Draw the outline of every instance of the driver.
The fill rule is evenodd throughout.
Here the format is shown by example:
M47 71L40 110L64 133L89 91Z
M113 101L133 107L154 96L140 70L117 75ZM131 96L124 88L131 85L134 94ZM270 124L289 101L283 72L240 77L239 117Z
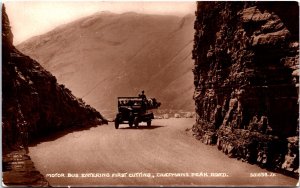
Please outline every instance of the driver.
M142 94L137 95L142 98L143 101L146 101L147 99L145 93L144 95L144 90L140 93Z
M142 108L145 109L147 108L147 99L145 93L144 95L144 90L140 93L142 94L137 95L141 98L142 98Z

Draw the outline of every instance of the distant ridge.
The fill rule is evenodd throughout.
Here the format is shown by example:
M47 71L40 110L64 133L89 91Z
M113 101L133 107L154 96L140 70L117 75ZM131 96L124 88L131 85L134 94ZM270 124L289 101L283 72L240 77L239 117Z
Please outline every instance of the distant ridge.
M31 38L17 46L19 50L31 56L40 62L43 66L57 77L58 81L64 84L71 89L74 94L81 97L90 104L105 114L105 111L112 111L116 110L116 98L119 96L136 96L141 90L145 90L147 96L155 97L162 102L162 108L167 109L171 109L192 111L194 108L194 103L192 99L193 91L193 76L192 72L193 62L191 58L191 53L193 45L193 33L194 15L178 16L151 15L129 12L121 14L116 14L109 12L101 12L72 22L59 27L45 34Z

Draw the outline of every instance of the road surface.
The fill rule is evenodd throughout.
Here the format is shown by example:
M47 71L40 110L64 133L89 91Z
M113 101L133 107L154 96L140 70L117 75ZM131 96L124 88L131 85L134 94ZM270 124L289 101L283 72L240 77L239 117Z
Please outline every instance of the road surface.
M128 128L128 125L121 125L120 129L116 130L113 124L98 126L86 130L71 132L54 140L40 143L35 146L29 148L29 153L36 167L46 178L52 186L61 185L154 185L191 185L189 186L213 185L296 185L298 180L279 174L275 174L250 164L229 158L221 152L217 150L217 147L205 145L192 137L190 131L186 131L187 128L191 128L195 120L193 119L162 119L153 121L153 125L150 129L144 125L137 129Z

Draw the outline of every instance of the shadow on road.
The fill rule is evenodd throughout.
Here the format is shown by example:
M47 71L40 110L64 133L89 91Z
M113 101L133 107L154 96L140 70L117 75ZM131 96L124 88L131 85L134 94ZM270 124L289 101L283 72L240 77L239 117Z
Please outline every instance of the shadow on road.
M147 127L149 126L145 126L141 125L142 126L138 126L138 128L134 127L121 127L118 129L127 129L138 130L142 130L140 129L145 130L143 129L147 130L148 129L149 130L158 128L165 127L163 126L154 125Z
M95 125L93 126L79 127L73 126L75 127L69 127L65 128L62 130L49 130L49 132L44 132L32 141L30 141L29 145L27 146L32 147L44 142L48 142L53 141L57 139L70 133L86 130L88 130L93 127L97 127L99 125ZM103 126L102 124L101 126Z

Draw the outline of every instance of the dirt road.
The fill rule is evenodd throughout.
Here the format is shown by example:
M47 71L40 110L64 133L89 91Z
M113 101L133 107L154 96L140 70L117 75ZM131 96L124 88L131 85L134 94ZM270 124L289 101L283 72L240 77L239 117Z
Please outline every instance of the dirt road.
M192 127L195 119L168 119L166 120L154 120L151 128L142 125L139 129L129 129L127 125L121 125L120 129L116 130L112 123L105 125L91 128L87 130L72 132L55 140L41 143L36 146L29 148L30 155L37 169L45 176L52 186L61 185L177 185L289 185L296 185L297 180L280 174L274 174L259 167L242 162L235 159L231 159L219 151L213 146L205 145L194 139L186 129Z

